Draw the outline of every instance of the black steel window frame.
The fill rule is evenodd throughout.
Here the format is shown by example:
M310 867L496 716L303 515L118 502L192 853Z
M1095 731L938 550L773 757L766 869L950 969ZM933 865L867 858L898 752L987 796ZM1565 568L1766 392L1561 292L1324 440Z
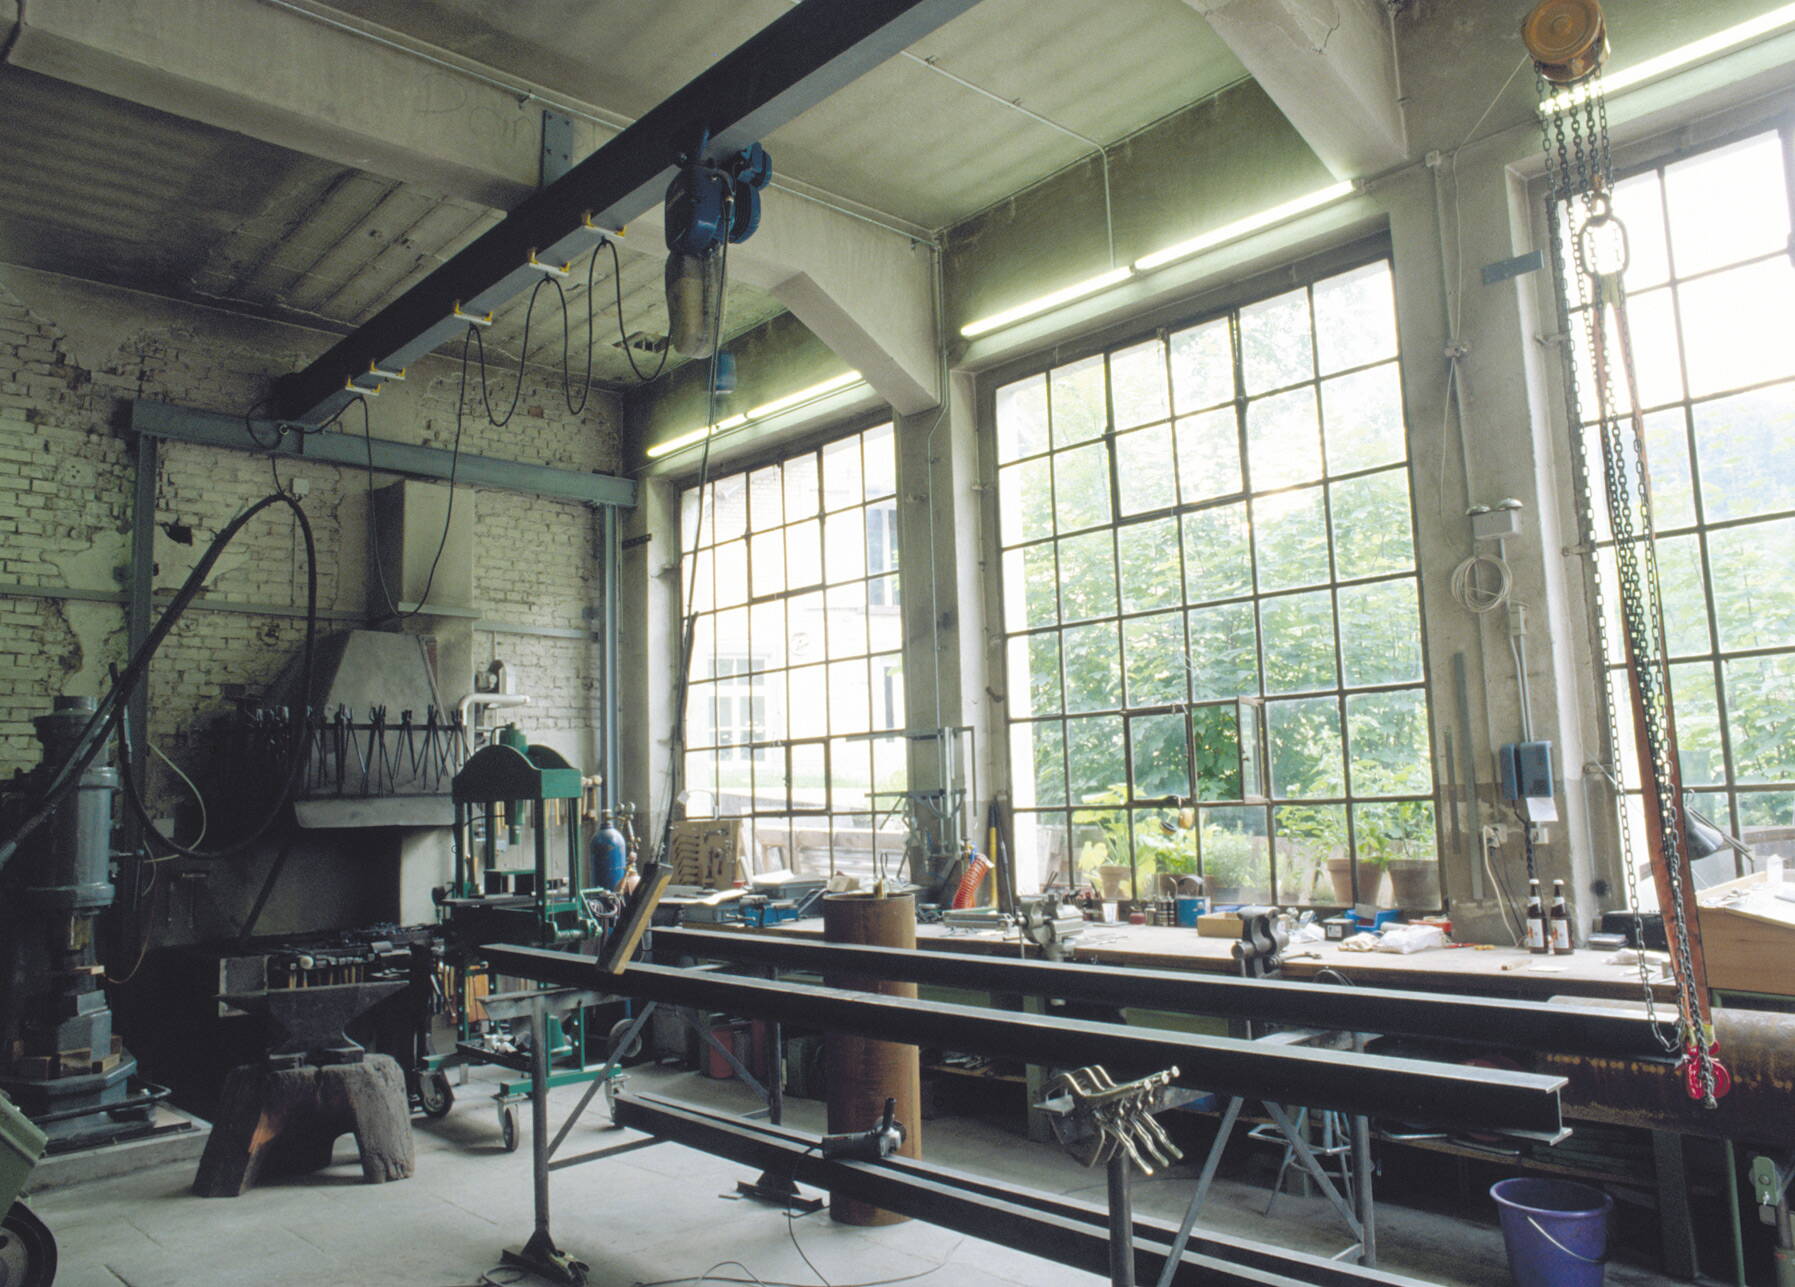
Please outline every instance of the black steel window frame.
M1265 703L1287 700L1332 699L1339 721L1342 775L1350 782L1352 749L1346 697L1385 692L1416 692L1422 702L1428 745L1427 770L1432 787L1426 792L1367 796L1351 792L1329 796L1279 797L1272 793L1269 762L1260 764L1266 790L1260 795L1235 799L1199 799L1195 756L1188 757L1192 801L1201 809L1262 808L1271 897L1280 897L1278 808L1338 807L1343 810L1355 903L1376 891L1361 884L1355 806L1424 803L1433 810L1434 842L1430 856L1437 864L1440 846L1438 788L1432 759L1436 733L1429 690L1431 673L1421 603L1417 512L1404 407L1402 456L1394 462L1334 474L1325 468L1317 479L1256 491L1252 487L1246 405L1305 388L1319 390L1323 380L1314 347L1318 342L1311 295L1316 282L1382 261L1394 269L1394 255L1386 237L1318 255L1291 266L1218 291L1147 320L997 368L981 376L979 390L981 474L987 491L986 519L995 535L990 544L998 553L987 581L994 638L999 639L993 664L1004 677L1003 692L1015 693L1028 677L1015 675L1009 663L1011 642L1036 635L1061 634L1070 626L1113 624L1119 637L1127 621L1175 614L1188 643L1188 614L1197 609L1253 604L1258 693L1138 707L1128 703L1126 674L1122 674L1123 704L1113 709L1077 713L1066 709L1063 664L1060 710L1040 716L1005 717L1004 756L1008 762L1012 791L1024 772L1033 775L1033 765L1017 765L1011 733L1018 725L1067 722L1088 715L1108 715L1120 721L1123 739L1120 755L1130 789L1127 799L1112 805L1082 805L1071 798L1070 749L1064 750L1065 802L1016 811L1064 818L1070 847L1074 813L1096 810L1120 813L1128 817L1129 866L1135 868L1136 815L1177 804L1177 797L1140 797L1133 792L1135 767L1132 722L1143 715L1185 713L1187 749L1192 745L1191 715L1200 707L1233 707L1243 698L1258 704L1255 740L1269 761L1270 737L1265 721ZM1258 553L1247 521L1248 592L1217 599L1190 600L1182 530L1179 537L1179 563L1182 580L1176 605L1131 611L1124 608L1119 540L1112 540L1117 592L1117 613L1069 622L1055 613L1055 623L1012 630L1005 614L1011 589L1006 583L1005 556L1024 549L1054 546L1064 539L1101 531L1119 532L1137 525L1241 504L1250 516L1254 503L1309 490L1321 491L1328 550L1327 579L1267 592L1258 591ZM1235 397L1207 408L1169 408L1168 418L1116 430L1113 398L1106 373L1106 422L1102 433L1084 441L1054 446L1050 427L1046 449L1000 462L996 416L996 394L1003 386L1091 358L1109 355L1157 338L1164 344L1172 333L1190 330L1221 319L1229 319ZM1243 488L1232 493L1122 516L1120 504L1121 481L1114 446L1116 438L1148 428L1168 426L1231 406L1235 409L1237 442ZM1057 529L1057 498L1051 496L1048 507L1056 521L1048 535L1011 543L1002 523L999 477L1003 467L1052 458L1064 451L1099 444L1106 445L1110 478L1108 521L1062 533ZM1396 581L1413 583L1420 664L1415 681L1347 686L1339 607L1339 590ZM1336 484L1400 471L1407 492L1411 563L1405 571L1339 579L1331 491ZM1264 628L1258 605L1316 591L1328 592L1334 643L1334 685L1293 692L1266 693ZM1238 316L1243 310L1300 287L1310 292L1309 309L1312 374L1308 379L1245 393ZM1397 324L1394 356L1328 372L1329 380L1393 364L1401 401L1403 384L1401 333ZM1199 824L1193 843L1198 871L1203 866ZM1325 415L1317 404L1317 432L1325 441ZM1181 497L1175 476L1174 494Z

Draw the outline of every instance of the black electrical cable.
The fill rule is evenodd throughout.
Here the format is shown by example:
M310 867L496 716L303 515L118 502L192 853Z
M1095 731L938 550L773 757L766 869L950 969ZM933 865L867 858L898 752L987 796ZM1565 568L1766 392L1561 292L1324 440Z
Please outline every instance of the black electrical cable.
M523 385L534 309L538 295L551 279L545 275L534 286L527 301L513 396L503 418L494 414L490 399L483 337L477 327L469 326L477 346L482 400L489 422L495 427L504 428L513 417L519 404Z
M442 533L417 605L412 610L402 611L385 581L374 509L374 465L370 418L366 399L360 397L367 462L366 482L368 499L367 528L372 549L372 561L378 583L389 613L397 621L401 622L424 613L452 525L456 493L456 484L467 394L468 345L479 332L471 325L464 337L454 435L448 481L449 495Z
M614 241L607 238L604 245L610 249L614 266L613 278L616 298L616 309L621 348L632 370L639 382L648 383L658 378L664 371L672 345L670 336L665 337L660 352L659 361L652 373L645 376L636 362L631 349L623 317L620 256ZM717 315L720 323L722 312L722 288L719 284ZM589 324L588 333L590 338L590 274L589 270ZM723 253L726 261L727 245L725 240Z
M300 689L294 709L295 727L280 790L256 825L236 840L211 851L183 845L161 832L145 805L129 756L121 757L121 779L128 805L146 836L169 853L196 860L223 860L246 850L268 832L292 798L300 780L308 749L308 712L314 686L318 579L316 548L311 526L297 500L284 493L277 493L261 501L223 531L202 560L203 565L216 558L249 518L270 504L282 501L293 510L303 534L307 560L307 600L305 641L303 646ZM187 606L179 594L146 642L161 642L156 631L174 625L170 614ZM197 595L197 584L191 575L181 594L193 585Z
M214 539L155 623L119 678L100 699L71 754L43 792L39 805L0 846L0 869L4 868L22 844L47 821L99 754L124 713L125 704L141 682L156 651L197 596L222 553L249 522L268 507L282 503L294 511L304 537L308 568L306 633L302 660L303 694L309 698L313 681L317 618L317 560L311 524L297 501L282 492L264 497L235 518ZM297 739L280 800L253 832L223 850L203 853L186 849L150 830L174 852L196 857L222 857L246 847L265 832L287 800L304 759L305 740ZM127 795L131 794L132 779L126 770Z

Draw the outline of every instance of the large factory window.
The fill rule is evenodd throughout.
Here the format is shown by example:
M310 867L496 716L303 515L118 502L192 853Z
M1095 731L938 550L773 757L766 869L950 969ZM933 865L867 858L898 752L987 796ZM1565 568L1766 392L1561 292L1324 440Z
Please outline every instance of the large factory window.
M1763 856L1795 856L1795 539L1795 267L1791 266L1787 135L1770 132L1634 174L1614 187L1614 210L1625 225L1630 257L1624 281L1650 472L1650 489L1681 773L1696 808ZM1637 788L1615 564L1603 497L1599 434L1586 433L1595 492L1595 528L1607 615L1608 675L1628 787ZM1598 414L1587 334L1580 308L1572 318L1584 415ZM1698 878L1732 878L1734 853L1723 849L1697 868ZM1632 840L1642 858L1646 832L1639 794L1628 790ZM1625 379L1614 379L1619 409L1631 411Z
M696 623L687 710L685 786L689 814L748 817L760 865L871 874L883 857L894 867L905 837L874 793L905 789L901 649L893 427L884 423L769 465L715 479L701 513L696 485L682 492L683 587L691 586Z
M1150 897L1160 873L1201 873L1216 899L1301 904L1376 901L1438 906L1436 825L1391 266L1381 259L1155 337L1048 368L995 390L1004 623L1007 636L1010 754L1019 852L1046 878L1057 872Z

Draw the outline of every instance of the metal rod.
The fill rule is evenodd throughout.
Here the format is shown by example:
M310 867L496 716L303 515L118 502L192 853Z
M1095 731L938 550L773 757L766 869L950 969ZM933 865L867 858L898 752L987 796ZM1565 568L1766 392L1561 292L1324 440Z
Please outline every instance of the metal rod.
M1112 1287L1135 1287L1135 1275L1132 1204L1132 1163L1126 1151L1118 1148L1108 1162L1107 1195L1109 1210L1109 1270Z
M1216 1135L1206 1156L1204 1165L1171 1246L1171 1253L1158 1281L1158 1287L1171 1287L1175 1270L1191 1238L1199 1214L1203 1206L1244 1101L1239 1096L1230 1099L1219 1123Z
M536 1232L544 1238L549 1237L549 1210L550 1190L548 1174L549 1148L548 1094L549 1068L547 1017L544 997L539 993L531 998L531 1030L532 1034L531 1075L533 1179Z
M1111 1262L1109 1213L1102 1207L1011 1186L999 1190L983 1179L930 1163L896 1157L877 1163L828 1161L816 1156L817 1136L749 1122L657 1097L625 1094L616 1100L619 1124L747 1165L788 1175L803 1184L847 1193L874 1205L1095 1274L1106 1274ZM1340 1287L1420 1287L1416 1280L1218 1235L1204 1239L1200 1249L1187 1251L1173 1265L1172 1284L1213 1287L1285 1287L1293 1281ZM1169 1225L1135 1218L1132 1241L1137 1263L1152 1274L1160 1271L1172 1233Z
M1184 1069L1181 1080L1223 1093L1460 1126L1562 1136L1559 1091L1565 1079L1521 1072L1292 1046L1268 1047L1237 1039L1042 1016L641 964L614 975L603 971L596 958L516 945L492 945L484 953L494 970L551 984L601 988L617 994L940 1049L999 1056L1065 1067L1099 1063Z
M1606 1007L1551 1004L1278 980L1262 980L1191 972L985 957L948 951L914 950L802 941L779 935L663 928L656 931L656 946L670 953L820 973L836 972L1017 995L1053 997L1110 1005L1256 1020L1275 1024L1386 1033L1571 1053L1662 1058L1663 1050L1645 1016Z

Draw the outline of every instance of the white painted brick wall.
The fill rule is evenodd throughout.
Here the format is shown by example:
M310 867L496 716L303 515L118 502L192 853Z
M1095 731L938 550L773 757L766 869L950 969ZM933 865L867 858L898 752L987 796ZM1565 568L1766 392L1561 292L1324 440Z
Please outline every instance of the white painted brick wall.
M85 333L76 320L38 317L0 284L0 581L118 591L128 562L133 467L122 431L127 399L139 396L238 415L276 374L303 363L328 337L194 311L191 322L172 325L148 311L111 353L77 359L67 332ZM583 505L476 490L476 606L490 620L572 628L590 627L586 609L598 603L597 516ZM61 691L98 692L108 662L124 660L121 607L0 596L0 774L35 763L37 745L29 722ZM151 671L151 735L178 759L207 721L228 708L225 685L267 685L299 647L304 625L298 618L195 610L171 634ZM273 486L266 456L165 443L157 485L156 587L166 594L179 585L215 534ZM581 471L616 469L620 407L616 397L596 390L581 417L569 414L557 374L530 369L513 420L501 430L477 412L462 423L462 451ZM572 747L589 739L597 697L598 653L591 642L482 632L475 639L477 661L502 656L535 700L528 727L556 733L556 743ZM281 460L280 477L308 485L304 505L318 543L320 606L349 613L364 610L366 473L321 463ZM273 510L243 531L215 568L206 592L233 601L302 606L306 586L295 522ZM454 360L430 359L372 408L374 436L447 449L454 443L460 368ZM495 409L509 405L514 367L489 375ZM191 528L192 544L179 544L166 533L177 524ZM360 414L352 412L345 425L359 435Z

